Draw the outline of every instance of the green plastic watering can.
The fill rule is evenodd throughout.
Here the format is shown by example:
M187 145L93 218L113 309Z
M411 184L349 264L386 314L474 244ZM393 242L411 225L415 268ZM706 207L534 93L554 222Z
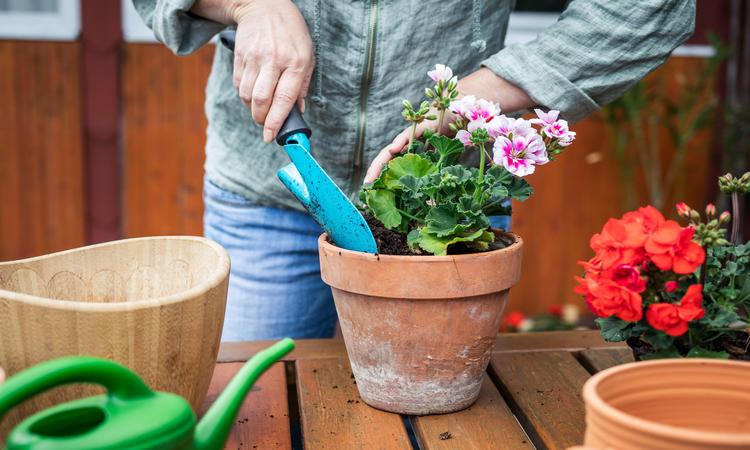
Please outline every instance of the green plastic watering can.
M106 394L73 401L50 408L25 419L8 435L6 450L41 450L64 449L86 450L133 449L179 449L218 450L223 447L245 396L259 376L274 363L294 348L294 342L287 338L258 353L248 361L231 381L198 424L188 401L174 394L153 391L134 373L120 364L102 359L87 357L67 357L48 361L20 372L0 385L0 420L14 406L35 395L57 386L73 383L91 383L101 385L107 389Z

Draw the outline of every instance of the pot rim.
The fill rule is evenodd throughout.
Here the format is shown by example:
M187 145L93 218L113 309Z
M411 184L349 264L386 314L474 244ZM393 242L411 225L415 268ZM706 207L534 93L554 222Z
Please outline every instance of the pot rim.
M609 419L629 427L645 430L652 435L657 434L680 440L688 439L705 444L721 444L734 445L747 443L750 439L750 432L744 433L738 433L707 431L702 431L655 422L640 418L622 411L606 403L598 394L598 387L602 381L614 375L635 370L645 367L676 365L675 370L680 370L683 366L700 367L704 366L733 367L749 370L750 366L749 362L720 360L705 358L692 358L680 360L672 359L647 361L627 363L609 368L594 375L583 386L583 396L586 406Z
M497 233L501 233L514 237L514 242L510 245L506 247L489 251L471 253L455 255L436 256L434 255L403 255L373 254L345 249L329 242L327 233L323 233L319 236L318 241L319 247L324 247L352 257L367 259L375 259L386 262L391 261L430 262L439 262L454 261L458 262L465 260L487 255L497 255L503 253L509 253L515 250L518 246L523 245L523 239L516 233L492 229Z
M200 296L220 285L227 277L229 273L230 263L229 257L225 249L217 243L207 238L196 236L153 236L146 237L123 239L66 250L28 258L0 263L0 267L6 265L28 263L36 261L97 248L117 246L129 242L156 240L181 240L198 242L210 248L217 254L218 258L214 271L209 274L203 282L181 292L169 295L137 300L118 302L91 302L78 300L60 299L54 299L0 288L0 298L4 297L12 300L31 305L54 309L91 312L118 312L131 311L165 305Z

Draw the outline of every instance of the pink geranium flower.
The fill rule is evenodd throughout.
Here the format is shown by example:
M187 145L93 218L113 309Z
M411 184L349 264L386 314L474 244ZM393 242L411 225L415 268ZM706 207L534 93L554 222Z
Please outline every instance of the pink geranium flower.
M515 135L510 139L504 136L499 136L496 140L493 147L493 160L496 164L500 164L513 174L522 177L534 173L536 164L542 165L549 161L544 143L539 134L527 135Z
M560 111L556 110L552 110L545 112L540 109L533 109L538 118L534 119L531 119L531 122L537 124L548 125L554 123L558 118Z
M499 105L483 99L476 99L476 97L470 95L461 98L452 102L449 107L450 111L458 115L462 116L471 121L482 119L486 121L489 121L500 113L500 109Z
M469 147L473 145L471 141L471 134L469 131L465 130L460 130L456 133L456 137L464 146Z
M451 68L445 65L441 64L436 64L435 69L427 72L428 76L437 84L440 80L447 84L453 77L453 72Z

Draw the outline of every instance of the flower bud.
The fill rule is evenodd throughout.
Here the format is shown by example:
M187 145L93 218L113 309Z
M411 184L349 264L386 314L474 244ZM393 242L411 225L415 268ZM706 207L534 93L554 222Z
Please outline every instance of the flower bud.
M715 216L716 212L716 208L714 204L712 203L710 203L706 205L706 207L705 211L708 218L711 218Z
M410 101L405 99L402 103L403 107L410 110L414 108L413 107Z
M696 222L700 222L701 218L699 213L695 210L692 210L692 208L689 212L689 217L691 221Z
M728 223L731 219L731 214L727 211L725 211L721 213L719 217L719 223L723 225L724 224Z
M678 283L673 280L672 280L665 282L664 287L664 288L667 293L671 293L675 291L678 287Z
M437 116L433 114L429 115L428 114L425 118L425 119L430 120L437 120Z
M746 172L740 177L739 181L741 184L745 184L749 182L750 182L750 172Z
M679 216L687 218L690 217L691 208L684 202L680 202L675 205L677 212Z
M431 90L433 89L425 88L425 96L431 99L434 98L435 93Z

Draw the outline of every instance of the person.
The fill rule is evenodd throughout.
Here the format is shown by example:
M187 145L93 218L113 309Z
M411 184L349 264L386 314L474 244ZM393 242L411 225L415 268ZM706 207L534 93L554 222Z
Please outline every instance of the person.
M229 251L232 263L223 340L330 337L337 318L330 291L320 278L316 241L321 229L274 175L289 159L272 141L294 103L298 104L312 130L313 154L338 185L353 198L365 179L374 179L383 164L404 148L407 139L400 113L402 98L421 92L427 80L425 73L439 63L448 64L460 78L458 92L497 102L506 114L536 107L560 110L563 118L574 122L613 100L666 60L670 53L693 33L695 14L695 0L645 0L639 1L571 0L557 22L539 34L532 42L503 47L513 0L333 1L313 0L133 0L138 12L160 41L178 55L191 54L228 26L236 28L236 52L217 46L207 87L205 109L208 120L204 190L204 233Z

